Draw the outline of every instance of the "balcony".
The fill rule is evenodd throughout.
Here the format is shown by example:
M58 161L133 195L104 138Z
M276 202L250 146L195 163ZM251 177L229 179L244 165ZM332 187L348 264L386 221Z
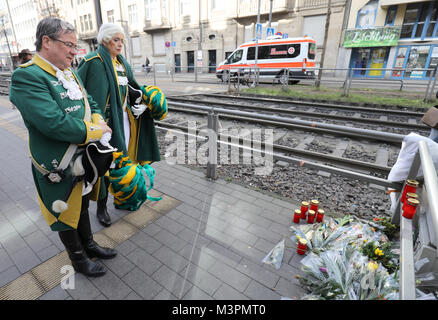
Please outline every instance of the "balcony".
M257 16L258 12L258 0L240 0L238 4L237 14L236 18L245 18L255 16ZM290 9L288 7L288 3L295 1L287 0L273 0L272 7L272 14L281 13L286 13L290 11L293 7L292 5ZM261 0L260 9L260 14L263 15L269 14L270 8L270 0Z
M143 30L143 31L147 33L151 33L165 30L169 30L172 28L167 18L155 18L151 20L145 20L145 24Z
M296 5L295 10L298 11L304 10L315 9L327 8L328 6L328 0L296 0ZM331 5L332 9L334 7L345 6L347 2L347 0L331 0Z
M297 0L296 7L299 9L305 9L323 7L327 7L328 3L328 0ZM332 4L336 1L332 0Z

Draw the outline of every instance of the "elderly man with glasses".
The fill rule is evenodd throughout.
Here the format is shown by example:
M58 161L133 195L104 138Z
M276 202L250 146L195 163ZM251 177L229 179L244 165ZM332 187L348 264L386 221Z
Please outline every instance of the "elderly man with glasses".
M57 231L76 271L87 276L95 277L104 275L106 271L104 266L91 258L109 259L116 256L116 250L101 247L93 240L88 213L88 204L86 182L77 178L85 175L83 165L81 168L83 146L91 142L99 141L104 134L108 135L113 131L103 120L99 106L86 92L80 79L70 67L77 52L77 40L74 27L70 24L55 17L51 17L39 21L36 33L36 53L31 61L21 65L12 75L10 90L10 100L19 110L29 133L29 145L31 157L33 177L42 214L52 231Z

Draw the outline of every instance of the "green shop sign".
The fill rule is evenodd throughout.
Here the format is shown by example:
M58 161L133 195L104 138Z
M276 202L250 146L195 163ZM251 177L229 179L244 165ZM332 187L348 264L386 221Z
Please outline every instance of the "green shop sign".
M392 46L396 46L400 37L401 27L378 27L380 28L368 29L354 29L346 30L345 35L344 43L344 47L371 47Z

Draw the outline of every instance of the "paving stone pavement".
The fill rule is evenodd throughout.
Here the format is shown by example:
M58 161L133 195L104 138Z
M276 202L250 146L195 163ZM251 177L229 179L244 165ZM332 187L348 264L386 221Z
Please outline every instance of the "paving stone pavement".
M221 180L211 181L205 178L205 172L180 165L171 165L163 161L152 164L156 171L154 194L163 196L162 202L147 202L138 214L115 209L109 199L109 213L120 234L100 226L95 216L95 203L90 203L90 218L95 239L100 243L112 245L119 252L115 259L102 261L109 272L103 277L95 279L76 274L68 280L70 285L74 280L74 289L62 289L60 282L61 274L47 274L46 264L61 265L68 260L58 235L50 230L40 212L31 173L31 165L27 143L27 132L17 110L12 109L6 97L0 97L0 144L3 151L0 155L0 254L0 298L5 299L23 296L30 299L68 300L72 299L151 300L183 299L250 300L255 299L278 300L282 297L299 298L304 293L294 276L300 273L299 266L300 259L290 238L292 234L288 229L293 211L298 204L269 196L234 183ZM280 270L261 262L267 253L284 237L287 241Z

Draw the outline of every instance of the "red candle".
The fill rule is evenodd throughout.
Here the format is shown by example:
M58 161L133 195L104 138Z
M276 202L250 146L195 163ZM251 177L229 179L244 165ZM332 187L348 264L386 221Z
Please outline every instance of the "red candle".
M293 221L294 223L298 223L300 222L301 214L301 210L297 209L294 212Z
M301 219L306 219L306 213L308 209L309 203L306 201L302 201L301 204Z
M407 202L407 199L411 198L419 200L418 199L418 195L415 193L406 193L405 201L403 203L402 209L403 211Z
M402 195L400 199L401 203L403 203L405 202L407 193L416 193L416 190L419 184L419 182L415 180L411 179L408 179L406 182Z
M316 212L317 212L318 208L319 202L318 200L311 200L311 203L310 210L312 210Z
M416 199L412 198L408 198L406 201L402 215L404 217L408 219L412 219L414 216L416 212L416 209L419 203L420 202Z
M315 216L315 211L313 210L309 210L308 213L308 223L311 224L314 222Z
M322 209L318 209L316 217L316 222L322 222L323 220L324 215L325 211Z
M303 255L306 253L307 247L307 240L302 238L300 238L298 242L297 251L298 254Z

